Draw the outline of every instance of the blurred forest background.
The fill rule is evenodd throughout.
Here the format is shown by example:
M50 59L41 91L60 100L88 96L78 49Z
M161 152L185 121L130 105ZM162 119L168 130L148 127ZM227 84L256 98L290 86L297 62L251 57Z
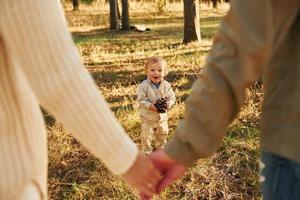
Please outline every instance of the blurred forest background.
M201 1L191 0L108 0L62 0L61 3L65 13L68 25L83 62L92 75L99 89L109 104L114 113L132 139L140 146L140 126L136 96L137 85L146 77L144 73L144 66L147 56L158 55L164 57L168 63L170 71L166 78L171 83L177 98L175 106L171 109L169 122L171 138L179 120L183 117L185 100L190 92L191 87L205 63L205 59L211 47L213 38L219 26L221 18L225 15L230 6L229 2L210 0ZM261 104L263 95L261 85L257 84L247 89L245 104L236 120L226 129L226 135L220 148L212 158L199 160L195 166L189 170L185 177L179 180L155 199L215 200L261 199L258 180L259 146L259 120L261 112ZM64 127L49 114L45 112L45 118L47 125L49 145L49 177L48 181L49 199L54 200L70 199L74 200L119 199L138 199L138 194L119 177L112 175L103 164L78 143Z

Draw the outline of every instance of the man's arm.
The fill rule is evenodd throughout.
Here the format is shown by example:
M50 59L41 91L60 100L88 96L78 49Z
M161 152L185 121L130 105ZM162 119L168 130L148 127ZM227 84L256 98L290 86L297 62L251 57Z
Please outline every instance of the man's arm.
M179 125L173 138L167 145L165 151L172 158L185 165L191 165L196 159L209 156L218 148L224 134L225 127L227 126L238 112L244 101L244 90L259 78L273 51L286 35L299 9L299 1L295 0L286 1L282 0L269 0L265 1L255 0L247 1L233 0L229 11L222 21L218 32L214 40L212 49L207 59L207 64L199 78L192 87L192 91L186 103L185 117Z
M255 81L263 72L263 68L267 64L268 60L287 34L299 10L300 1L296 0L284 1L286 0L272 0L262 1L256 0L248 1L232 0L230 10L222 22L213 44L212 50L207 59L207 66L199 78L193 86L192 91L187 101L186 106L185 117L176 130L175 135L167 145L165 149L159 150L151 154L150 158L155 165L164 175L157 188L158 193L183 175L186 170L186 167L192 164L199 158L206 157L212 154L217 148L222 138L225 128L237 113L243 102L245 88Z

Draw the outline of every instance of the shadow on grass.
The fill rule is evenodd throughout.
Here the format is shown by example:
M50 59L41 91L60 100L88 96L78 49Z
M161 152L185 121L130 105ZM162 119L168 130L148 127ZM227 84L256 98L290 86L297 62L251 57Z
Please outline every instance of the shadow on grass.
M141 74L141 73L124 70L124 71L115 72L113 71L107 71L95 72L91 72L92 76L94 79L97 85L101 86L102 85L106 85L106 86L119 84L123 86L127 86L139 84L138 83L145 79L145 75Z
M137 71L126 70L114 71L114 69L109 70L105 68L105 71L91 71L91 74L97 85L101 86L102 85L112 85L119 84L123 86L137 85L141 82L146 79L146 75L141 71L144 69L136 70ZM168 82L174 83L178 81L182 78L185 77L188 81L189 82L183 85L177 85L175 86L179 89L185 90L188 89L195 80L197 78L196 74L192 72L188 73L185 71L181 71L177 70L179 71L170 71L166 77L165 78Z
M101 43L103 39L111 42L118 43L118 41L122 40L121 44L123 44L124 37L133 41L137 40L140 41L151 41L168 39L174 37L181 41L183 37L183 26L163 26L158 29L145 32L129 31L112 31L105 29L96 29L88 31L82 32L72 32L73 38L76 44L81 43L92 41L97 44L97 43ZM204 39L211 39L215 35L216 31L216 27L201 27L201 37Z
M143 71L144 69L144 65L145 65L148 54L145 53L145 55L141 55L134 57L131 56L126 58L127 57L120 56L120 58L115 58L114 60L110 61L104 60L106 61L97 61L99 62L91 61L86 61L85 64L86 65L88 70L92 73L102 71L108 71L110 70L114 72L119 71L124 71L121 69L130 69L129 72L138 71ZM184 56L193 56L193 54L205 54L209 52L209 48L206 47L208 46L202 45L198 47L191 47L177 43L172 43L174 44L169 44L161 45L160 49L165 49L165 51L164 52L159 54L161 56L168 60L168 59L172 60L175 56ZM177 66L173 64L170 68L185 68L182 66ZM150 51L154 49L158 49L160 47L154 48L152 47ZM187 68L194 67L192 66L184 66ZM144 52L146 52L145 48L144 50L143 48ZM199 49L202 48L204 49Z
M120 112L124 111L133 110L134 109L134 105L131 103L125 105L115 106L111 107L111 110L115 112L119 112L122 111Z
M200 23L206 24L207 23L219 23L221 21L222 17L201 17L200 19Z
M171 35L181 38L183 34L183 17L172 17L170 18L156 18L152 19L146 18L133 19L131 24L144 24L147 28L147 24L159 24L159 28L155 28L154 30L143 32L134 31L134 30L130 31L126 31L118 30L114 31L107 29L93 29L88 31L80 32L72 32L72 34L76 43L102 38L108 38L112 41L118 39L123 39L122 35L127 38L143 40L156 40L163 39ZM202 38L206 38L210 39L214 34L219 23L222 17L207 17L200 19L200 26L201 30ZM212 23L215 26L211 26Z
M75 14L72 12L68 12L67 15L67 19L69 26L79 27L84 25L95 26L99 26L108 25L109 19L109 17L107 13L80 13L80 12ZM178 23L183 24L184 21L183 14L179 13L176 15L167 15L169 16L163 15L155 15L158 13L147 13L147 15L143 15L139 13L140 14L133 14L131 18L131 23L132 25L139 24L143 25L156 24L163 24ZM222 17L201 17L200 19L200 23L202 24L204 23L208 23L219 22Z

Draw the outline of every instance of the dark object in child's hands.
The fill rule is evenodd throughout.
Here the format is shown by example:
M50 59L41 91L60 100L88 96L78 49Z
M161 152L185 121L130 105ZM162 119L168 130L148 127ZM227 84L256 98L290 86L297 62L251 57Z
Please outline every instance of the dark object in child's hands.
M158 109L156 110L160 113L164 113L166 112L168 107L167 103L167 99L165 98L161 98L157 100L154 104L154 106Z

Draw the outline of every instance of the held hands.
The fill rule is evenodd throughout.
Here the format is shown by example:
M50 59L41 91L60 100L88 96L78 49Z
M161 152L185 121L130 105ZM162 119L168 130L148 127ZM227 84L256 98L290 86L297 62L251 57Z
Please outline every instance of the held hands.
M128 183L133 186L144 196L150 199L156 191L156 185L158 184L161 177L161 173L157 170L150 160L144 155L140 153L137 157L134 163L131 167L126 173L122 175L122 178Z
M162 178L161 179L156 187L156 192L159 193L162 191L171 184L182 176L183 176L187 169L187 167L177 162L168 156L163 149L160 149L150 154L149 158L160 172L162 174Z
M182 176L183 176L187 169L187 167L179 163L172 159L167 155L163 149L159 149L151 154L147 157L140 153L135 161L133 165L126 173L122 175L122 178L128 183L136 188L140 193L140 198L143 200L150 200L155 193L159 194L162 191L171 184Z
M161 179L160 180L156 186L156 193L158 194L164 190L167 187L182 176L183 176L187 169L187 167L183 165L178 163L167 155L164 150L160 149L152 153L149 157L150 159L158 170L159 170L162 175ZM141 192L140 198L141 196L141 200L149 200L153 197Z

